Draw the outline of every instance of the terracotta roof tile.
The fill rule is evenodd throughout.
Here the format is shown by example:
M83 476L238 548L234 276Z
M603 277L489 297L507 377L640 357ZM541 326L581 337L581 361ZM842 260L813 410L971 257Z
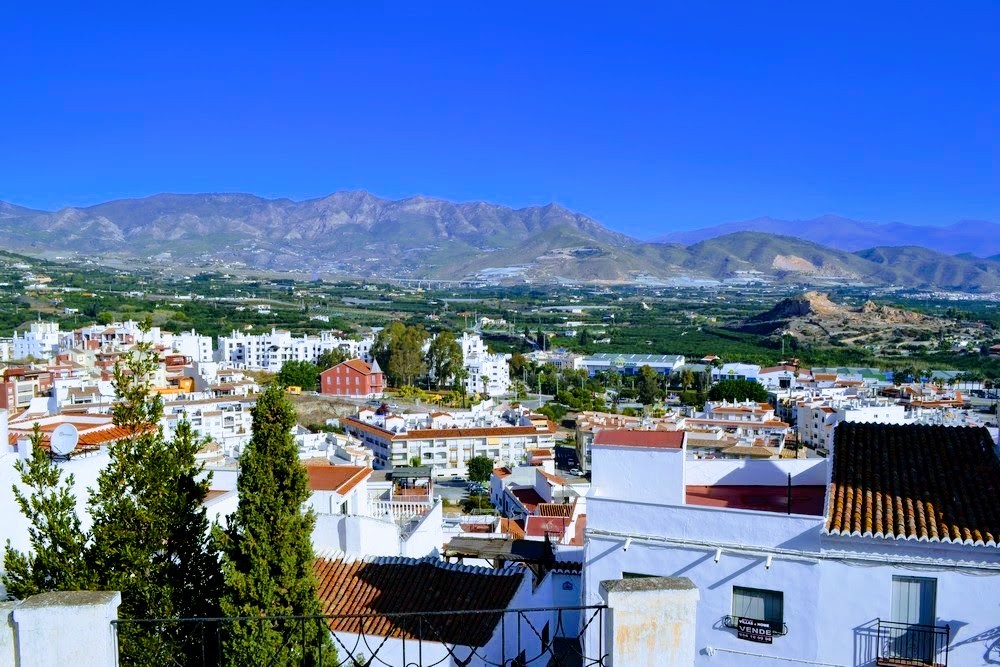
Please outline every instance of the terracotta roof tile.
M390 617L391 614L411 614L424 612L490 610L507 608L523 581L526 570L521 566L496 569L448 564L434 558L418 559L394 557L351 562L338 558L316 558L313 564L324 614L339 617L328 619L331 631L403 638L417 638L418 623L422 623L423 638L434 637L443 642L467 646L482 646L488 642L500 620L500 614L493 614Z
M342 496L346 494L373 473L371 468L359 466L341 465L336 466L328 465L306 465L306 469L309 477L309 488L313 491L332 491Z
M537 506L536 511L537 515L542 516L565 517L569 517L572 515L573 505L569 503L542 503Z
M926 425L890 425L844 422L835 431L831 479L827 504L826 532L835 535L934 541L996 547L1000 538L1000 463L991 437L985 428Z

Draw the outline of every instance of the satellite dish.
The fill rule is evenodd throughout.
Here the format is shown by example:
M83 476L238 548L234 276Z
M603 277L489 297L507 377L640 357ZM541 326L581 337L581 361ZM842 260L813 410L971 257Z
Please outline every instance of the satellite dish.
M52 433L50 439L50 447L53 454L62 457L68 457L77 445L79 438L79 434L77 429L72 423L62 423Z

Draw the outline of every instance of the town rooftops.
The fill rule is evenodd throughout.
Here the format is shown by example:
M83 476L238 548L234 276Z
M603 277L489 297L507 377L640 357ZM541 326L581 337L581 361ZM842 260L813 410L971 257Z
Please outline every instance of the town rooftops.
M439 642L468 646L483 646L491 639L501 614L466 614L419 616L421 612L494 610L507 608L523 581L527 569L519 565L498 569L450 564L433 557L419 559L400 557L381 557L358 560L345 559L341 554L315 558L314 567L323 614L333 616L328 620L331 631L402 638L435 637Z
M992 438L985 428L926 425L892 425L844 422L835 429L832 467L825 532L831 535L900 539L996 547L1000 541L1000 464Z
M347 465L334 466L327 464L325 465L305 465L309 479L309 488L313 491L332 491L340 495L344 496L372 474L372 469L367 467Z
M683 431L654 431L619 429L603 429L594 436L594 446L615 446L636 447L656 449L682 449L685 435Z

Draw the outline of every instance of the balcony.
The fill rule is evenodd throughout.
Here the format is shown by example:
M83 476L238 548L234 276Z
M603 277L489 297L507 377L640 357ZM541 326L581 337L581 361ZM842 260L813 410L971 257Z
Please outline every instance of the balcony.
M950 626L917 625L885 621L877 619L875 625L877 636L877 644L876 667L947 667L950 635Z

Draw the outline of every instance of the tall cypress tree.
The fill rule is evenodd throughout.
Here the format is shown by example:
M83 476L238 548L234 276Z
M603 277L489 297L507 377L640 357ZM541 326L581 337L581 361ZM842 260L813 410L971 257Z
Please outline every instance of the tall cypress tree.
M74 477L71 473L62 479L60 468L41 447L42 435L39 427L36 423L32 436L32 457L25 461L17 461L15 466L28 493L14 485L13 492L22 513L30 522L29 533L30 552L22 553L13 548L8 539L5 551L3 583L8 593L19 600L41 592L57 590L78 590L90 588L94 578L88 561L84 556L90 533L81 529L81 521L76 508L76 498L73 493Z
M240 473L237 484L239 499L237 511L229 517L228 528L221 536L224 574L226 585L221 608L226 616L260 618L232 625L225 650L227 664L238 666L256 664L285 665L320 664L319 654L332 661L335 656L326 626L321 622L294 623L265 617L318 615L321 611L313 569L311 535L316 517L303 507L310 495L306 470L300 461L291 431L295 423L294 409L280 386L270 385L258 398L252 412L254 433L240 460Z
M89 553L99 587L123 593L119 615L126 619L218 616L222 580L221 569L203 502L211 482L195 455L202 444L185 421L180 424L171 440L166 440L158 424L163 412L162 399L152 391L151 379L160 362L149 344L140 343L116 366L114 381L119 400L113 407L114 423L128 434L110 447L110 464L98 475L97 488L91 490L90 508L93 519L93 543ZM200 654L199 638L185 632L169 633L165 627L127 623L119 626L119 644L125 664L166 664Z

